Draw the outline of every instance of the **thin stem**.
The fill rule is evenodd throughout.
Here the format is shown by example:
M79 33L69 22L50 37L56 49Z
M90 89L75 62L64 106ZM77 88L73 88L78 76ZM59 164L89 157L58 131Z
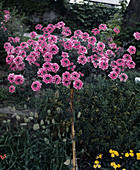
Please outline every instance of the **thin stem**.
M71 100L71 103L70 101L71 107L71 127L72 139L72 143L73 157L73 165L72 170L75 170L76 168L76 146L75 137L74 122L74 114L73 110L74 100L74 90L75 89L71 88L71 98L70 96Z

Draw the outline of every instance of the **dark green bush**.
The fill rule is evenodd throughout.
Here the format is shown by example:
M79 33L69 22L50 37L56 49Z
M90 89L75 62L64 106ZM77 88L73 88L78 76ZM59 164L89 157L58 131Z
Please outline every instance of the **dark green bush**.
M75 92L75 98L74 107L76 118L76 134L78 150L79 151L83 149L91 155L98 152L101 153L111 148L119 150L121 152L130 149L138 150L140 146L138 139L140 110L139 95L140 89L139 84L135 84L134 78L140 76L138 72L128 72L129 79L126 83L117 81L107 80L102 77L98 77L93 84L89 85L89 84L85 85L84 89ZM70 124L69 120L70 116L69 108L70 88L59 88L59 98L56 99L48 90L47 94L43 93L42 101L40 100L36 100L35 105L39 112L47 116L50 120L53 118L58 121L58 125L55 131L57 135L57 128L61 128L62 132L65 132L65 127L63 130L62 120L67 120ZM51 114L47 115L47 109L51 110ZM59 113L57 113L57 108L61 108ZM81 114L78 112L82 112L80 118L76 117ZM70 133L70 125L68 128ZM34 104L31 105L34 106Z

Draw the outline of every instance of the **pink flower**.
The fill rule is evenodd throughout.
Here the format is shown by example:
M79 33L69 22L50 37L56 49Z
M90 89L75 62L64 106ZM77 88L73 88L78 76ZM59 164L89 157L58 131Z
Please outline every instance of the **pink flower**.
M34 31L29 34L30 38L35 39L37 35L38 34Z
M86 32L82 34L82 38L85 42L89 37L89 34Z
M110 44L108 44L111 49L116 49L117 47L118 46L114 43Z
M76 52L79 54L86 54L87 52L87 51L86 47L82 46L80 46L78 51Z
M51 33L54 31L55 27L53 24L49 24L46 28L45 31ZM42 30L44 31L43 28Z
M114 29L114 32L118 34L119 32L120 34L120 31L116 26Z
M119 76L120 81L122 81L127 82L125 81L129 78L128 77L125 73L121 73Z
M71 40L67 40L69 41L64 42L64 48L69 50L72 49L73 44Z
M108 76L113 80L115 80L118 76L118 74L114 71L110 72L110 74Z
M115 62L117 62L117 66L121 66L124 67L125 65L125 61L123 59L119 59Z
M136 66L135 62L134 62L130 60L129 59L126 63L126 65L127 65L129 69L134 68L135 68L135 64Z
M11 45L11 44L7 42L7 43L4 44L4 48L7 49L12 46Z
M136 53L136 47L133 46L129 46L129 48L127 50L131 55Z
M20 63L22 64L17 65L17 70L21 70L19 71L24 70L25 66L25 63Z
M53 58L51 53L50 52L46 52L43 56L45 61L48 62L52 60L52 58Z
M38 77L42 77L48 73L46 69L44 68L40 68L37 73L38 75Z
M69 27L63 27L62 35L65 37L70 36L71 35L71 31Z
M105 46L105 44L101 42L98 42L97 45L97 50L102 51L104 50Z
M98 34L100 34L100 30L96 28L94 30L93 28L91 32L95 35Z
M96 42L96 37L92 36L88 38L88 42L89 44L93 44L93 46Z
M87 62L87 58L83 55L80 55L78 58L78 62L77 60L78 63L83 65Z
M20 45L21 48L23 49L27 48L28 50L28 44L26 42L22 42Z
M77 30L74 32L74 36L81 38L83 33L81 30Z
M132 59L131 55L127 54L125 54L124 53L123 58L125 61L129 60L133 60Z
M47 70L50 71L51 71L51 63L49 62L45 62L42 67Z
M77 72L75 71L71 73L71 80L76 80L80 78L80 74Z
M49 38L50 34L49 32L43 32L43 35L45 38Z
M31 66L32 62L34 64L36 60L35 56L31 55L28 55L25 60L27 60Z
M13 61L10 66L10 69L14 71L18 70L17 69L17 67L15 63Z
M10 12L6 10L4 10L5 14L9 14Z
M73 40L73 48L78 49L79 49L79 48L81 45L79 41L75 40Z
M25 58L26 57L26 53L25 50L20 50L18 55L21 56L23 57L21 58Z
M8 80L10 83L14 83L14 77L15 77L14 73L8 75Z
M12 93L16 92L15 91L15 86L11 85L9 88L9 92Z
M57 36L54 35L50 35L48 38L48 42L51 43L57 43Z
M82 88L83 86L83 82L79 79L75 80L73 83L73 87L78 90Z
M37 24L35 27L36 30L41 30L43 26L41 24Z
M50 45L49 50L50 53L54 55L58 53L59 52L59 48L54 44L52 45Z
M15 75L14 80L15 84L19 85L23 84L24 80L24 77L21 75Z
M64 58L68 58L69 56L67 52L62 52L62 55L60 55Z
M50 74L46 74L43 76L43 80L41 80L47 84L52 82L52 75Z
M42 40L43 42L47 40L46 39L44 36L41 36L41 38L40 36L38 40Z
M59 21L56 25L55 24L56 28L60 29L65 26L65 24L62 20L60 23Z
M136 40L140 40L140 33L138 32L136 32L132 35L134 36Z
M60 61L62 63L60 64L64 67L66 67L70 66L70 62L69 59L65 58L64 58Z
M15 37L14 39L14 43L20 42L20 37Z
M117 63L118 65L117 61L112 61L110 65L112 68L117 67L118 67Z
M121 70L119 67L115 67L111 69L116 72L118 74L120 74Z
M8 55L6 58L6 62L9 64L11 64L14 58L14 56L12 55Z
M19 65L23 63L23 58L21 56L17 56L17 57L13 59L13 62L17 65Z
M64 86L70 86L71 83L72 82L64 79L63 78L62 83Z
M66 71L66 73L65 71L62 75L63 80L66 81L70 81L71 79L71 74L70 73Z
M106 24L100 24L99 26L99 30L104 30L104 32L107 28Z
M12 37L8 37L8 40L11 44L14 40L14 38Z
M108 62L103 60L98 63L100 69L101 68L103 70L109 69L108 68Z
M56 84L60 84L61 82L61 77L59 75L55 75L52 79L52 83Z
M94 61L92 61L94 68L97 68L97 63Z
M60 68L58 64L56 63L52 63L51 66L51 71L55 73L58 72L59 68Z
M32 90L35 91L40 91L40 90L42 83L41 83L38 81L34 81L31 86Z

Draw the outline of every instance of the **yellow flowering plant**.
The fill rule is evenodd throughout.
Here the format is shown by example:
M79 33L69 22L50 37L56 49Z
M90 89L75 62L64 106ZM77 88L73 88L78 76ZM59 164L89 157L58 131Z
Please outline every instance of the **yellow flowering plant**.
M126 170L135 168L139 168L140 166L140 161L139 163L140 158L140 154L139 152L137 153L132 150L127 151L129 152L119 153L118 151L111 149L110 148L109 153L107 153L103 155L104 154L98 154L100 155L96 156L96 160L94 161L93 168L96 169L103 169L103 170L107 168L116 169L114 170L122 169Z

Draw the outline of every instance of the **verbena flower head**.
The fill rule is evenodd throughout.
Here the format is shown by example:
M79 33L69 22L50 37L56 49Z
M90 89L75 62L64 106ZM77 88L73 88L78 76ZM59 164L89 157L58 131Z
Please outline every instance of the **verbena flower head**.
M42 36L36 41L37 34L34 30L30 34L30 39L26 42L20 42L20 39L18 38L9 37L9 42L4 43L4 47L7 54L6 61L9 66L9 70L12 72L8 76L8 80L11 85L8 89L11 93L15 91L15 84L17 89L19 85L32 81L31 84L31 88L33 91L37 91L41 90L43 84L47 85L56 84L61 84L65 86L69 86L74 88L78 90L83 88L83 82L90 73L92 69L97 69L97 72L104 71L113 80L118 79L125 82L128 78L124 71L126 69L130 69L135 68L135 64L136 65L132 59L132 55L135 54L136 50L135 46L131 46L127 49L123 49L122 47L117 47L117 45L111 37L107 37L102 43L100 36L103 31L106 31L107 27L105 24L100 24L99 29L97 28L92 29L91 34L84 32L84 33L80 30L76 30L73 36L70 28L65 26L65 23L61 21L54 25L50 24L43 28L43 26L39 24L34 29L42 31ZM133 36L139 41L139 33L137 31ZM61 35L58 36L53 34L58 28ZM119 28L114 28L113 32L119 33ZM22 71L23 75L19 74L20 71Z
M119 32L120 34L120 31L116 26L114 29L114 32L118 34Z
M136 32L132 35L134 36L136 40L140 40L140 33L138 32Z

